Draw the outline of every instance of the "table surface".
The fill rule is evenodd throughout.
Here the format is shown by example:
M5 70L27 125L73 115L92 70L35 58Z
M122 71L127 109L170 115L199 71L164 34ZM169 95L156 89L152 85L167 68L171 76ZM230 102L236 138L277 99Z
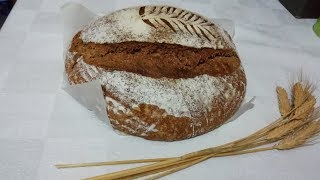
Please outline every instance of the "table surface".
M118 135L105 123L97 119L92 112L85 109L61 89L63 68L62 25L60 6L69 0L19 0L1 30L0 37L0 178L8 180L41 179L78 179L98 175L133 166L98 167L58 170L52 165L59 163L69 163L174 156L200 149L217 145L245 136L264 126L278 116L277 103L274 91L276 85L286 85L292 75L302 69L313 80L320 80L320 39L311 31L315 20L297 20L276 0L200 0L196 1L188 0L123 0L119 1L105 0L72 0L82 4L97 13L105 13L128 6L146 4L167 4L181 7L201 13L211 18L229 18L235 21L235 35L234 39L248 78L247 99L256 95L255 107L238 118L214 131L193 139L171 143L147 141L136 137ZM265 180L284 179L297 180L304 179L311 180L319 178L320 144L284 152L274 151L231 157L212 159L188 169L169 176L164 179L261 179Z

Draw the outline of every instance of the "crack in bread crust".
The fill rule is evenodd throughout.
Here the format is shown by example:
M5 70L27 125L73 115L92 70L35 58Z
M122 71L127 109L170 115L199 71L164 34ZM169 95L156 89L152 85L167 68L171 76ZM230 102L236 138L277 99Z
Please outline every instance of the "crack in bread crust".
M126 42L109 44L107 43L102 44L88 43L84 43L79 37L79 32L73 39L70 50L72 52L77 52L78 56L82 56L85 62L89 64L104 68L106 70L114 70L131 72L154 78L160 78L164 77L177 79L178 78L192 78L203 74L207 74L213 76L221 76L229 74L239 68L240 64L240 60L236 52L232 49L227 49L197 48L187 47L175 44L139 42Z

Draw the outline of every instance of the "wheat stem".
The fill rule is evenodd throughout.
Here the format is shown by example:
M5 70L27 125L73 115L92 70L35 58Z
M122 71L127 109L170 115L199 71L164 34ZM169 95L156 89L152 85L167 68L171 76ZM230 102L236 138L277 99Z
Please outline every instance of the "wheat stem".
M158 179L160 178L176 172L187 168L204 161L208 159L214 155L208 155L206 156L205 156L196 160L192 161L191 162L177 167L167 171L163 173L161 173L150 178L145 179L147 180L153 180Z
M121 178L121 180L129 180L136 179L142 177L144 177L155 174L165 171L169 170L173 168L181 165L185 165L191 162L192 161L202 158L200 157L195 157L197 158L192 158L185 160L181 160L179 164L175 164L170 166L168 166L161 168L149 171L148 171L138 174L133 175L126 177Z
M181 159L182 158L172 158L174 159L167 160L160 162L155 163L150 165L147 165L139 167L129 169L116 172L103 175L97 176L90 178L86 179L88 180L92 180L111 179L116 179L133 175L139 174L144 172L153 170L161 168L172 165L178 164Z
M229 156L246 154L251 153L259 152L263 151L272 150L275 148L271 146L272 147L267 147L254 149L241 151L231 152L219 154L213 154L207 155L203 157L203 156L199 159L189 163L182 165L170 170L165 172L151 177L152 178L148 178L145 180L151 180L158 179L162 177L166 176L181 170L185 169L201 162L213 157L220 157Z
M88 163L70 164L61 164L55 165L56 167L60 169L61 168L69 168L86 167L97 166L114 165L127 164L142 163L157 162L167 160L173 158L155 158L151 159L146 159L128 160L119 161L101 162L92 162Z

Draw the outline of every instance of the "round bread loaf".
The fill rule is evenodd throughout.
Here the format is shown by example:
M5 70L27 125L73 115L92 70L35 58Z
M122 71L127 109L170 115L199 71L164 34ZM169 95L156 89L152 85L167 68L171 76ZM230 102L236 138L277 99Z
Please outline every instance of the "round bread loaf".
M125 133L152 140L173 141L194 137L210 131L224 123L237 111L244 97L246 85L246 78L234 45L228 33L212 21L198 14L178 8L166 6L143 6L120 10L99 18L94 21L74 36L67 54L65 68L70 84L80 84L94 80L98 80L101 84L107 106L107 115L113 127Z

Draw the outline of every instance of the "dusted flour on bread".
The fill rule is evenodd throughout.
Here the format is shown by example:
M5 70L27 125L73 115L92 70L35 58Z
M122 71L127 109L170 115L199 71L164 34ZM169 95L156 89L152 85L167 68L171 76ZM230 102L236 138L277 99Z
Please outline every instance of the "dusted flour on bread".
M225 31L210 21L197 14L177 8L165 6L142 6L120 10L96 20L74 36L66 57L66 71L70 84L79 84L96 80L100 82L105 97L107 114L112 126L116 129L125 133L153 140L174 141L194 137L208 132L224 123L237 111L244 97L246 85L246 78L239 58L231 39Z
M161 43L177 44L191 47L200 48L209 47L207 48L221 49L234 48L234 46L229 35L225 31L210 20L192 12L178 8L166 6L142 6L120 10L98 19L85 28L81 33L81 38L84 42L105 43L117 43L129 41L149 42L152 43L156 42Z

